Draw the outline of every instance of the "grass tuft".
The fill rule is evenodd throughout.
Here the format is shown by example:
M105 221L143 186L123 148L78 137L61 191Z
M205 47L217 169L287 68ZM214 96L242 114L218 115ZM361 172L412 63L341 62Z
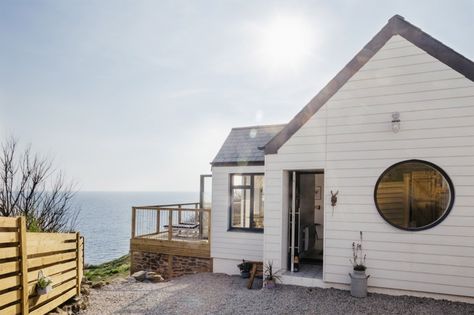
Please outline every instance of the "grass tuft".
M90 265L86 266L85 275L87 279L93 283L104 281L105 282L110 281L116 278L124 277L128 276L130 269L130 258L128 254L117 259L98 265Z

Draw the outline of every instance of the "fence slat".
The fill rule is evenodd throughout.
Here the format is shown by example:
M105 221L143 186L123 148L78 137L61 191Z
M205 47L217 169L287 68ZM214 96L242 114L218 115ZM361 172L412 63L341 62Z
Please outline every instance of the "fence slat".
M69 243L63 243L52 241L48 242L46 241L42 242L38 241L31 244L29 243L27 248L28 250L28 255L43 254L62 251L73 250L77 247L75 242Z
M16 275L5 278L1 279L0 280L0 291L3 290L18 286L22 285L21 284L20 277Z
M20 270L20 263L17 261L14 261L10 262L0 263L0 275L2 275L15 272L19 272Z
M21 312L21 306L20 304L16 304L14 305L13 305L1 310L1 314L4 315L15 315Z
M27 239L28 243L32 242L51 241L58 241L62 242L69 241L75 241L75 233L54 233L34 232L28 232L27 235Z
M0 235L0 243L9 243L18 242L18 233L16 232L1 232Z
M68 300L69 299L75 296L75 291L76 290L72 289L71 290L63 294L57 298L46 304L37 309L34 310L29 313L32 315L41 315L45 314L51 310L62 304Z
M30 304L33 305L38 305L55 298L65 292L75 287L76 283L75 279L73 279L58 285L60 286L55 286L52 291L48 294L43 295L39 296L30 297Z
M0 248L0 256L3 259L18 257L20 255L19 250L20 249L16 246L14 247L10 247Z
M21 291L17 290L13 291L11 291L0 295L0 300L2 304L0 305L6 305L17 301L20 302L22 295L21 296ZM0 313L3 314L3 310L1 310Z
M52 280L53 284L60 284L64 282L75 278L76 277L76 273L75 269L65 273L54 275L50 277L48 277ZM33 295L37 292L35 292L35 288L37 280L35 279L34 281L29 283L28 287L28 291L29 295Z
M0 217L0 227L7 228L14 228L18 227L18 223L17 218L9 217Z
M40 269L41 270L42 270L45 276L49 277L62 272L69 271L73 269L76 269L76 264L75 260L70 262L63 263L52 265L52 266ZM39 270L35 270L33 271L29 271L28 276L29 281L32 282L36 280L39 272Z
M19 226L20 226L19 232L20 236L20 242L21 262L20 266L21 274L21 282L22 290L21 306L22 314L27 315L29 312L28 289L28 276L27 255L27 251L26 228L26 222L25 217L19 217L20 222Z
M65 261L72 260L74 260L76 256L76 252L69 252L67 253L63 253L50 255L41 257L31 258L28 259L28 265L29 269L35 268L47 265L54 263L61 263Z

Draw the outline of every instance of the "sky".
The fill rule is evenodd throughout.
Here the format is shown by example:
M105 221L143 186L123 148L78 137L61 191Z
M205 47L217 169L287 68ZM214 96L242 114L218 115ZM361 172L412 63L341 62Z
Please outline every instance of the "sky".
M178 1L107 0L93 1L0 0L0 141L12 135L25 144L31 144L34 150L53 159L56 166L83 191L198 191L199 174L210 174L210 164L232 127L266 124L287 123L383 26L392 15L398 14L468 58L474 59L474 1L355 1Z

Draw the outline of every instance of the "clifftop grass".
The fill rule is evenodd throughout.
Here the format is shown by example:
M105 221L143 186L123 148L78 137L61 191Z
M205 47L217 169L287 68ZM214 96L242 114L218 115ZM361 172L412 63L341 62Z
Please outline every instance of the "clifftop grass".
M128 276L130 268L130 258L128 254L117 259L98 265L92 265L86 266L85 275L88 280L94 283L103 281L105 282L110 281L116 278L124 277Z

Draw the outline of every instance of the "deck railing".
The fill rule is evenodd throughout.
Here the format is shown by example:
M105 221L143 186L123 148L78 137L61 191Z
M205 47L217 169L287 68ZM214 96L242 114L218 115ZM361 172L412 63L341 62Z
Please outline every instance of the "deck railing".
M140 238L143 239L150 239L164 241L188 241L193 242L197 241L204 242L209 242L210 228L210 209L199 208L200 203L184 203L180 204L176 204L141 206L132 207L132 229L131 233L132 239Z

